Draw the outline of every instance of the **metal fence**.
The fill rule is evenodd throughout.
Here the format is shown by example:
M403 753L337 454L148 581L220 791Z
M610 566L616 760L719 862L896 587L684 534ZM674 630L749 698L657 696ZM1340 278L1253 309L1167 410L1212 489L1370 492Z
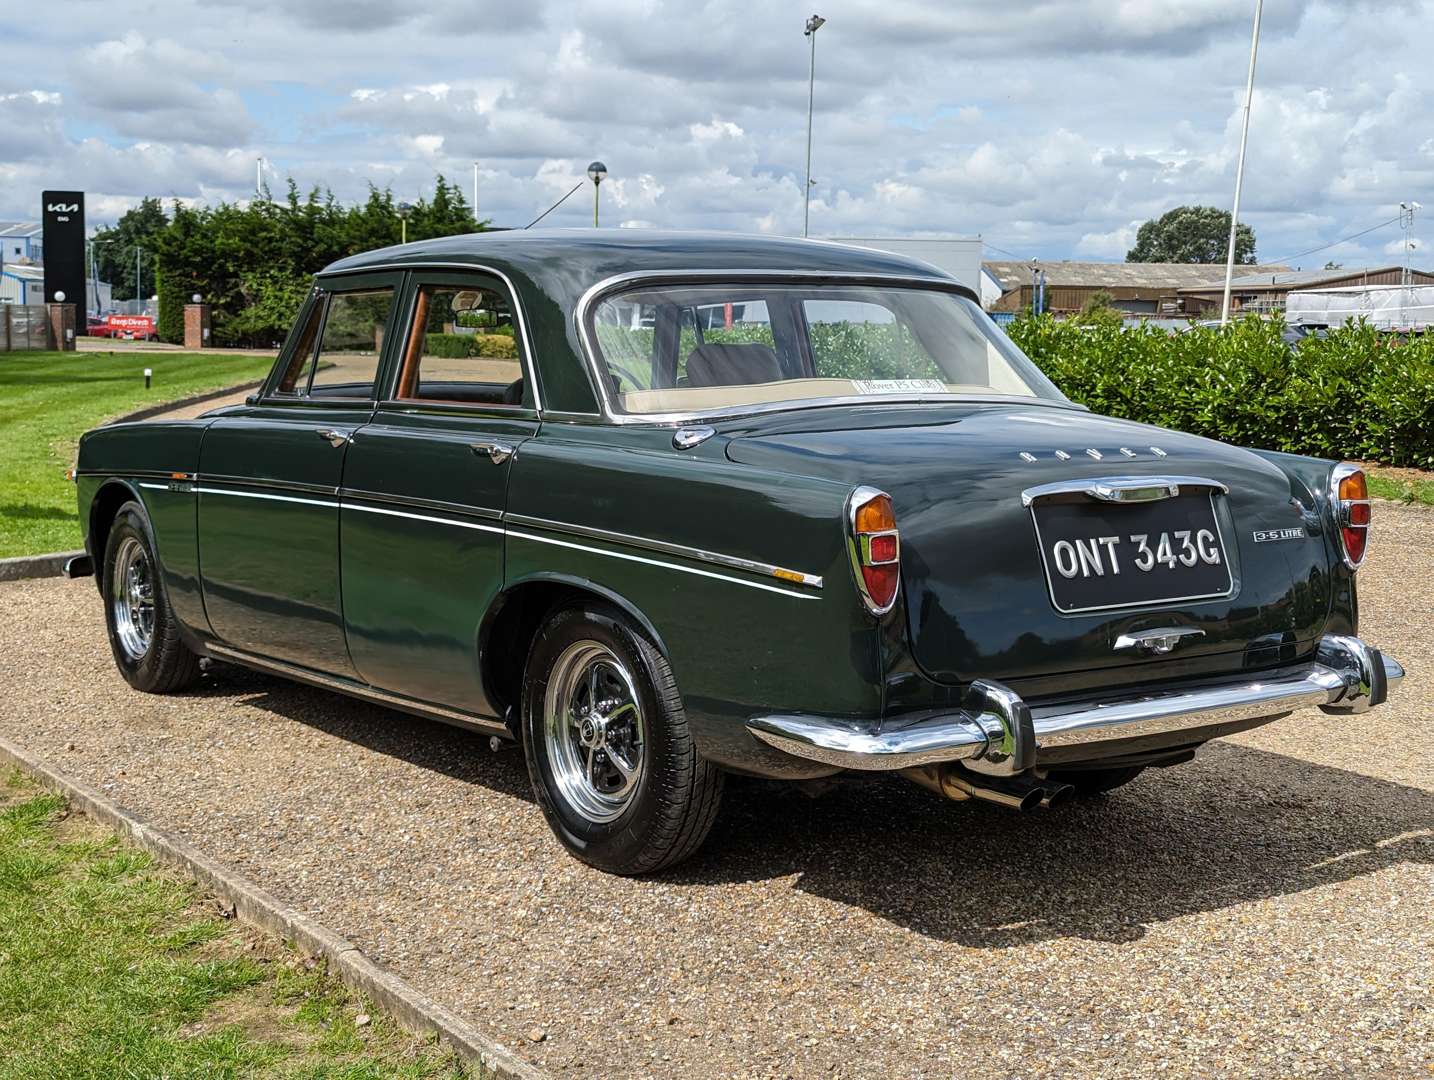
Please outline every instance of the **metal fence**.
M0 304L0 351L43 350L56 347L51 343L48 310L44 305Z

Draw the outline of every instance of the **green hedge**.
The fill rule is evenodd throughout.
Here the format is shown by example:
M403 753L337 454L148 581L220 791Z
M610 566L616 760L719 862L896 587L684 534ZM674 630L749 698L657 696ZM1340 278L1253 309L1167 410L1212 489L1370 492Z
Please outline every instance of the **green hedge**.
M1306 338L1294 346L1282 340L1283 323L1244 318L1223 329L1199 327L1173 336L1159 329L1084 326L1043 317L1018 320L1006 328L1012 337L1068 396L1097 412L1182 430L1241 445L1330 458L1365 459L1401 466L1434 467L1434 334L1403 341L1356 323L1331 331L1327 338Z
M512 336L502 333L481 334L431 333L425 337L424 351L426 355L451 358L476 357L499 359L517 359L518 353L515 340Z

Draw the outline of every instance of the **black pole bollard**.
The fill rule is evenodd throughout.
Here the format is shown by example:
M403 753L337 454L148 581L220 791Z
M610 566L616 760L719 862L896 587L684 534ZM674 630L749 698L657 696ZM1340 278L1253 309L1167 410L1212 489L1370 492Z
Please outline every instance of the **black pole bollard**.
M152 369L148 367L144 369L144 377L146 390L151 388Z

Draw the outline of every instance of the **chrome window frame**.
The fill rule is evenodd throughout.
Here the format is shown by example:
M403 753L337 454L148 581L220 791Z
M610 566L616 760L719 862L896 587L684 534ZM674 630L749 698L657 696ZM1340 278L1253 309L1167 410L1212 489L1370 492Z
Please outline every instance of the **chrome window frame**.
M1037 404L1066 408L1083 408L1062 395L1058 398L996 394L976 395L945 393L819 397L701 410L661 413L624 413L614 407L603 373L601 354L592 331L591 311L598 300L624 286L646 281L700 284L729 284L737 281L808 284L826 281L843 285L873 284L948 292L979 304L979 298L963 285L951 279L932 276L787 269L690 269L636 271L610 276L587 288L574 309L575 328L604 421L622 425L674 426L775 412L857 404L874 405L974 402L998 404Z

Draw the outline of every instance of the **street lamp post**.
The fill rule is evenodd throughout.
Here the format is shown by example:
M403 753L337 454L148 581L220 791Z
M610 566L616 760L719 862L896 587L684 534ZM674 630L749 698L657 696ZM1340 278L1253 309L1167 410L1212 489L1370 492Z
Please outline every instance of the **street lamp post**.
M608 175L607 167L600 161L594 161L587 167L587 175L594 185L594 227L599 227L599 198L600 184Z
M406 202L401 202L397 204L396 210L401 222L401 243L406 244L406 227L407 221L413 210L412 205Z
M807 238L809 230L809 213L810 193L813 183L811 172L815 58L816 33L824 24L826 19L813 13L805 23L804 36L810 38L809 96L806 153L806 177L804 191L804 215L803 236Z
M476 159L473 163L473 200L472 204L475 224L479 221L478 209L479 189L479 163Z
M1246 91L1243 112L1241 139L1237 165L1236 181L1227 252L1227 262L1222 301L1221 322L1222 327L1228 324L1238 224L1238 218L1247 142L1262 11L1263 0L1256 0Z

